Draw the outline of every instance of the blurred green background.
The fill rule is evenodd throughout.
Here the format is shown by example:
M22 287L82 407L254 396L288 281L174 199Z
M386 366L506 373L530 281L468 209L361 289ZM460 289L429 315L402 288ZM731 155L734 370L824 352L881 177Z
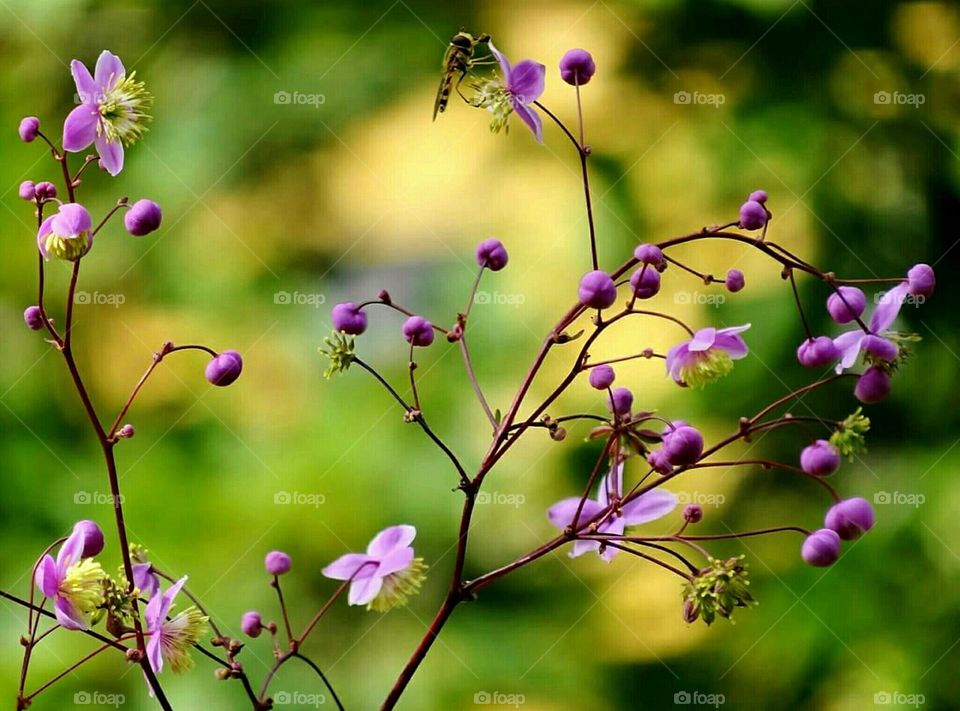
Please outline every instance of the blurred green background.
M20 318L35 296L35 243L30 208L15 197L19 181L57 178L43 147L16 141L17 120L35 113L54 137L75 91L66 64L110 48L146 81L156 100L152 130L115 181L91 169L79 195L98 216L120 195L155 198L164 207L165 225L146 239L129 237L116 219L85 260L80 289L91 297L76 308L78 358L102 417L110 420L162 341L199 342L244 353L244 375L233 388L212 389L203 378L204 357L187 352L164 362L129 415L138 435L117 447L130 535L172 574L183 575L225 628L238 636L240 613L252 608L277 617L261 558L272 547L291 552L295 571L283 581L299 626L335 588L320 568L393 522L413 523L432 576L412 605L383 616L338 604L307 646L353 710L378 706L446 590L461 500L451 468L368 377L358 369L327 383L316 349L329 329L330 305L374 296L379 288L440 323L451 324L470 288L474 244L491 233L506 241L512 262L480 287L492 296L471 318L473 358L489 399L504 409L544 334L571 301L588 256L577 161L559 131L547 125L543 148L518 123L507 137L487 132L488 115L455 101L436 124L429 117L445 42L459 27L489 32L508 57L538 59L549 67L544 103L574 122L574 94L555 67L564 50L580 45L594 53L599 72L583 93L602 263L619 264L635 245L731 220L750 189L769 190L773 238L824 267L848 276L897 275L919 260L935 264L941 282L930 304L904 310L904 327L924 337L888 401L872 408L871 452L834 477L841 493L877 499L878 526L825 572L802 565L794 535L716 547L719 553L747 553L760 606L708 628L681 622L680 584L668 573L621 556L612 564L555 555L498 583L457 613L410 688L402 709L468 709L487 698L532 709L659 709L722 697L726 709L860 710L889 699L941 710L958 708L960 541L958 464L956 239L960 172L960 9L948 2L703 1L337 2L3 0L0 4L0 124L7 127L0 145L0 334L1 586L25 595L28 568L46 545L80 518L96 518L109 534L104 566L119 565L101 457L60 358ZM718 274L735 265L747 272L747 290L718 306L705 303L712 292L678 270L668 270L658 305L701 326L752 322L750 355L726 381L698 394L676 389L653 361L617 369L641 406L691 420L715 439L733 431L737 420L807 379L792 355L803 333L777 267L736 246L712 245L677 252L695 267ZM576 426L562 445L535 431L487 479L493 502L478 508L467 569L471 577L511 560L553 535L544 508L581 488L597 450ZM750 469L686 475L673 490L707 504L704 532L789 524L817 527L828 502L809 482ZM440 341L419 358L424 406L437 431L474 467L489 436L455 349ZM150 708L140 675L103 656L37 699L34 709L72 708L79 694L122 694L126 708ZM214 681L212 664L198 657L194 674L162 677L176 709L243 709L240 685ZM403 389L406 360L396 315L376 309L359 351ZM0 697L13 706L26 615L6 603L0 616ZM61 632L37 649L30 689L91 648L87 640ZM598 357L667 347L679 334L639 321L604 341ZM280 708L311 708L322 690L302 669L288 665L272 687L294 701ZM783 431L757 440L749 453L793 462L804 442L801 433ZM807 398L800 407L841 419L855 404L846 386ZM603 403L581 384L552 412L603 411ZM824 287L800 282L817 331L836 333L823 314ZM263 637L242 652L247 671L259 682L272 657ZM69 268L49 266L49 303L58 319ZM547 367L533 394L547 394L567 365L563 354ZM275 103L277 91L324 97L309 103ZM677 516L649 527L669 533Z

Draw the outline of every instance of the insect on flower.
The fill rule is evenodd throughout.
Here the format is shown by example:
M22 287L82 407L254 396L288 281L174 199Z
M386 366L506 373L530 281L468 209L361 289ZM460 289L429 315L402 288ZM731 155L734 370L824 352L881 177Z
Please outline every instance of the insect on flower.
M493 61L477 60L472 57L478 44L490 42L490 35L482 34L476 37L462 30L453 37L448 46L443 61L443 73L434 106L433 119L436 120L437 115L444 112L448 103L451 90L454 86L460 93L460 85L465 77L472 67L478 64L487 64ZM457 77L455 85L453 77Z

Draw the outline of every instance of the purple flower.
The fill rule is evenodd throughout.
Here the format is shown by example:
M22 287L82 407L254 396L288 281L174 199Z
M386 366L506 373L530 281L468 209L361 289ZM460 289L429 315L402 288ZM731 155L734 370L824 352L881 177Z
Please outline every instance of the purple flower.
M425 577L426 566L421 558L416 557L411 543L417 535L415 527L408 525L396 525L383 530L372 539L364 553L347 553L324 568L322 572L324 576L337 580L350 581L348 600L349 605L366 605L368 609L383 612L406 603L408 597L418 591Z
M834 531L844 540L854 540L873 527L875 520L873 508L865 498L855 497L838 502L830 508L825 516L825 526Z
M661 285L661 280L660 273L652 266L645 264L633 273L630 279L630 283L637 298L642 299L647 299L651 298L659 292Z
M831 338L824 336L805 339L797 349L797 358L801 365L810 368L825 366L837 360L841 353Z
M750 324L741 326L718 329L711 327L698 330L691 339L671 348L666 357L666 368L668 373L678 384L694 387L702 387L719 379L730 373L733 368L733 361L744 358L748 353L748 347L739 334L750 328Z
M749 200L741 206L739 216L739 224L741 228L748 230L755 230L763 228L766 225L768 217L767 212L763 204L754 200Z
M21 183L18 189L18 197L23 200L28 201L34 201L36 198L36 187L33 181L21 181Z
M617 289L610 275L601 270L595 270L584 275L580 282L578 291L580 303L592 308L601 309L609 308L617 299Z
M661 271L666 267L667 263L665 258L661 249L655 245L645 243L637 246L634 251L634 258L642 264L648 264L652 265Z
M479 244L476 250L476 259L478 264L482 267L488 268L492 271L498 271L503 269L508 263L508 253L501 241L495 238L489 238Z
M270 551L265 557L265 567L268 573L274 576L282 575L290 571L292 566L292 562L291 558L287 553L280 551Z
M433 342L435 336L433 326L430 321L420 316L411 316L405 322L402 328L402 333L407 342L416 347L429 347Z
M38 305L31 305L25 309L23 316L26 324L31 330L41 330L44 326L43 316Z
M830 475L836 471L841 462L840 452L827 440L819 439L802 450L800 458L801 467L806 473L821 477Z
M727 289L732 293L738 292L744 288L745 284L745 277L742 271L737 269L730 269L727 274L724 282Z
M201 637L208 618L195 606L190 606L169 620L167 619L175 598L187 580L185 575L165 591L151 598L144 613L149 637L146 646L147 658L155 674L161 672L165 662L169 662L174 673L181 673L190 670L194 664L189 650Z
M891 377L889 373L876 366L870 366L858 379L853 393L857 399L865 404L872 404L884 400L889 394L891 390Z
M634 397L631 391L625 387L619 387L611 391L608 397L608 406L614 414L622 418L626 418L630 416Z
M576 48L567 51L561 59L559 66L562 79L567 83L574 86L582 86L589 82L596 70L596 65L590 53L582 49Z
M664 475L668 474L672 471L673 467L669 460L665 451L661 448L653 451L648 454L646 459L651 468L655 471Z
M255 611L249 611L243 614L241 621L241 629L243 633L250 637L255 638L260 636L263 628L262 619L259 613Z
M152 564L148 562L141 563L134 563L132 566L134 586L140 591L140 596L145 599L152 599L159 592L160 580L158 576L155 572Z
M758 190L751 192L748 198L749 201L753 201L761 204L765 204L768 199L768 193L764 190Z
M833 340L841 355L841 359L835 368L838 374L849 368L856 362L861 350L865 350L877 359L890 361L896 358L898 351L896 344L877 335L889 328L897 316L908 293L908 284L902 283L881 295L868 325L869 334L858 328L847 331Z
M29 116L22 119L19 125L18 131L20 139L24 142L29 143L35 140L39 136L40 123L39 119L33 116Z
M544 92L546 66L530 60L524 60L512 66L509 60L490 42L489 48L499 63L503 74L502 100L492 107L495 117L493 126L495 131L505 125L511 109L528 126L538 141L542 143L542 122L540 116L531 106Z
M90 617L99 606L103 604L104 598L102 583L106 576L99 563L83 556L87 538L87 528L78 524L60 548L55 561L50 554L45 555L36 569L35 584L44 596L54 600L54 612L59 625L70 630L83 630L88 628Z
M331 312L331 317L333 324L335 330L343 332L349 335L359 335L365 332L368 324L366 313L353 302L346 302L335 305Z
M72 60L71 69L81 103L67 117L64 124L63 146L66 151L79 152L94 144L100 157L102 167L115 177L122 169L124 161L124 148L142 138L150 118L147 112L153 100L142 82L137 81L133 72L128 76L120 59L105 49L99 56L93 77L83 62Z
M932 295L935 288L936 282L934 270L927 264L921 263L913 266L907 273L908 292L912 295L917 296L928 297Z
M610 365L604 364L591 368L588 378L590 386L598 390L605 390L610 387L615 380L615 371Z
M826 528L815 531L806 537L802 545L801 554L805 562L816 567L825 567L833 564L839 558L840 550L840 538L835 531Z
M654 489L635 498L630 502L616 508L597 526L597 532L618 535L622 535L626 526L639 525L660 519L673 511L677 504L676 496L669 491ZM585 499L577 525L586 524L597 518L614 501L618 503L622 496L622 484L623 464L619 463L601 480L596 499ZM548 509L547 517L554 526L562 530L572 526L581 500L579 496L561 500ZM618 551L612 547L606 547L601 551L601 542L590 540L575 540L569 557L574 558L595 549L602 559L609 562Z
M698 504L687 504L683 510L683 517L686 522L693 524L695 524L701 521L703 516L703 508Z
M672 466L682 466L694 463L702 455L704 444L703 435L695 428L683 421L678 420L671 423L662 435L662 449L663 455Z
M866 297L863 291L856 287L846 286L839 286L836 291L827 298L827 309L832 319L839 324L844 324L854 321L862 315L866 305Z
M58 193L56 187L53 183L47 181L43 181L35 185L35 196L39 201L56 198Z
M47 261L51 255L70 261L76 261L88 252L94 242L91 232L92 222L88 209L77 203L69 203L60 206L57 214L46 218L39 228L37 240L40 252Z
M136 236L144 236L159 228L162 218L162 210L157 203L147 199L142 199L134 203L124 216L124 225L130 234Z
M90 558L99 554L104 549L104 535L102 530L94 521L88 520L81 520L74 525L73 531L81 534L83 538L83 547L80 556L82 558Z
M241 355L236 350L225 350L211 360L207 365L205 371L205 377L213 385L222 387L227 386L235 382L240 375L242 370L243 364Z

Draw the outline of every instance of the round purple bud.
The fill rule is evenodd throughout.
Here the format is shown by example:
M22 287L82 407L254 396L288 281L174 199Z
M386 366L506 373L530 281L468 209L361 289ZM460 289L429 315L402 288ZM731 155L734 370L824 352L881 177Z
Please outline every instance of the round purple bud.
M737 269L730 269L727 274L724 282L727 289L732 293L738 292L744 288L745 284L745 278L743 272Z
M35 185L35 197L39 200L51 199L56 198L58 193L56 187L53 183L47 181L43 181Z
M842 540L854 540L873 527L875 520L874 512L871 505L866 499L859 497L839 501L829 509L825 516L824 526L836 532Z
M334 329L345 333L349 335L359 335L365 332L367 328L367 314L353 302L345 302L335 305L331 312L331 317Z
M18 130L20 139L24 142L29 143L35 140L39 136L40 122L38 118L33 116L28 116L21 120Z
M135 435L135 431L134 427L130 424L124 424L117 432L117 436L124 438L131 438Z
M763 228L766 224L768 218L766 210L761 203L751 199L746 202L740 207L739 220L740 227L747 230L755 230Z
M751 192L748 198L749 201L753 201L761 204L765 204L768 199L768 193L764 190L758 190Z
M101 529L94 521L88 520L81 520L74 525L73 532L82 534L83 538L83 548L81 554L81 558L89 558L97 555L104 549L104 535Z
M819 439L803 449L800 456L801 467L806 473L820 477L827 476L835 472L841 463L841 456L838 450L827 440Z
M31 330L39 330L44 327L43 317L39 306L35 305L31 305L25 309L23 316L26 324Z
M885 361L893 361L897 356L899 352L897 345L891 341L885 338L871 334L863 337L861 343L861 347L872 356L877 359Z
M808 368L823 367L837 360L840 356L839 350L831 338L824 336L805 339L797 349L797 358L801 365Z
M640 244L635 248L634 253L635 259L644 264L649 264L661 271L666 265L666 261L661 249L655 245L651 244Z
M647 462L653 470L661 474L668 474L672 471L672 467L663 449L659 449L651 452L647 455Z
M620 387L612 390L608 399L608 405L613 413L621 417L630 417L634 397L631 391L625 387Z
M162 210L157 203L147 199L141 199L132 205L124 216L124 225L130 234L136 236L144 236L159 228L162 218Z
M579 298L581 303L591 308L602 309L609 308L617 299L617 289L611 276L600 269L586 273L582 278L579 285Z
M687 504L683 510L683 517L686 522L694 524L702 520L703 514L703 508L698 504Z
M205 377L212 384L216 386L227 386L233 383L240 376L242 369L242 359L239 353L234 350L225 350L211 360L208 364L205 370Z
M280 551L270 551L265 557L265 568L270 575L278 576L289 572L292 566L292 561L290 556L284 552Z
M661 280L660 273L654 268L648 265L644 265L634 272L630 279L630 283L637 298L642 299L649 299L659 292L661 284Z
M806 537L802 545L801 554L805 562L816 567L827 567L836 562L840 554L840 538L835 531L825 528L815 531Z
M591 368L588 378L590 385L597 390L605 390L611 386L615 379L615 371L610 365L604 364Z
M845 324L858 319L866 307L866 297L863 291L856 287L841 286L827 298L827 309L832 319L839 324Z
M854 394L857 399L866 404L872 404L884 400L889 394L891 390L891 376L885 371L875 366L870 366L859 378L855 387Z
M33 181L28 180L21 183L18 190L18 195L20 199L27 201L33 201L36 197L36 187Z
M501 241L495 238L489 238L479 244L476 250L476 259L478 264L482 267L488 268L492 271L498 271L503 269L508 263L508 253Z
M576 48L567 51L561 59L559 66L562 79L567 83L574 86L584 85L590 81L596 70L596 65L590 53L582 49Z
M249 611L243 614L241 622L241 629L243 633L250 637L255 638L261 634L263 628L261 616L257 611Z
M663 434L662 439L665 456L672 466L682 466L694 463L702 454L704 443L702 434L695 428L681 421L676 421Z
M426 347L432 344L434 340L434 330L432 324L425 318L418 316L412 316L407 319L402 328L402 333L407 342L416 347Z
M915 265L907 272L908 286L908 292L913 295L918 296L928 297L932 295L934 291L936 283L935 274L932 267L923 263Z

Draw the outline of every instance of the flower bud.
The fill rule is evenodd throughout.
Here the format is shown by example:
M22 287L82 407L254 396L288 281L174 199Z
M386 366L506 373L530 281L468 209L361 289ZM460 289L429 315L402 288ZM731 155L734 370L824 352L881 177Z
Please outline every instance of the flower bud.
M18 195L20 199L27 201L34 201L36 198L36 187L33 181L28 180L21 183L18 190Z
M694 463L702 454L704 443L702 434L695 428L682 421L676 421L662 434L663 450L668 461L674 466L681 466Z
M873 508L865 498L855 497L838 502L830 508L825 516L824 526L836 532L842 540L854 540L873 527L875 520Z
M89 558L97 555L104 549L104 535L101 529L94 521L88 520L81 520L75 524L73 529L74 533L82 533L83 539L83 548L81 554L81 558Z
M433 327L430 321L420 316L412 316L407 319L402 328L402 333L407 342L416 347L426 347L432 344L435 336Z
M745 284L745 277L742 271L737 269L730 269L727 274L724 282L727 289L732 293L738 292L744 288Z
M866 297L863 291L856 287L846 286L841 286L827 298L827 309L832 319L839 324L845 324L853 321L860 317L866 307Z
M801 555L805 562L812 566L819 567L831 566L840 556L840 538L836 532L827 528L816 530L806 537L801 548Z
M589 307L599 309L609 308L617 299L617 290L612 278L605 271L596 270L587 273L581 279L578 290L580 302Z
M130 424L124 424L117 432L117 436L124 438L131 438L135 435L135 431L134 427Z
M124 216L124 226L130 234L136 236L144 236L159 228L162 218L162 210L157 203L147 199L141 199L132 205Z
M703 514L703 508L698 504L687 504L683 510L683 516L685 521L692 524L695 524L702 520Z
M644 264L648 264L652 265L662 272L667 263L661 249L655 245L651 244L641 244L636 247L634 251L634 258Z
M800 458L801 467L806 473L820 477L827 476L835 472L841 463L841 454L828 440L819 439L802 450Z
M481 267L485 267L493 271L498 271L503 269L507 265L508 259L508 253L501 241L494 238L489 238L479 244L476 250L476 258L477 262Z
M40 123L39 118L32 116L28 116L21 120L18 130L20 139L24 142L29 143L35 140L39 136Z
M854 394L857 399L866 404L871 404L882 401L889 395L891 388L891 376L885 371L875 366L870 366L859 378L855 387Z
M44 220L38 231L37 240L39 250L46 260L52 256L69 261L76 261L83 257L92 246L93 238L91 233L92 221L89 212L81 204L69 203L60 206L56 215L51 216ZM38 193L41 186L37 186Z
M243 633L252 638L258 637L261 633L263 628L262 619L259 613L255 611L249 611L243 614L241 621L241 629Z
M756 202L762 204L762 205L766 203L768 199L768 193L764 190L757 190L750 193L748 200Z
M58 194L56 187L53 183L47 181L43 181L35 185L35 197L39 200L43 200L56 198Z
M632 393L628 388L621 387L612 390L608 398L608 405L614 414L624 418L630 415L634 397Z
M31 330L41 330L44 326L43 317L39 306L35 305L31 305L25 309L23 316L26 324Z
M801 365L808 368L823 367L837 360L840 356L839 350L831 338L824 336L805 339L797 349L797 358Z
M209 362L205 370L205 377L213 385L222 387L230 385L240 376L243 364L242 358L238 352L234 350L225 350Z
M366 313L353 302L345 302L335 305L331 312L331 317L334 329L345 333L349 335L359 335L365 332L368 324Z
M564 82L574 86L581 86L587 84L595 73L596 65L590 53L582 49L571 49L566 52L562 58L559 65L561 76Z
M672 466L668 459L667 455L663 449L659 449L653 451L648 454L646 459L651 468L655 471L663 475L669 474L672 470Z
M265 557L265 568L270 575L278 576L289 572L292 566L292 561L290 556L284 552L275 550L268 553Z
M634 272L630 279L630 283L637 298L642 299L647 299L652 297L659 292L661 285L661 280L660 273L654 268L648 265L644 265Z
M761 203L751 199L746 202L741 206L739 216L739 224L741 228L748 230L755 230L763 228L766 225L768 217L766 210Z
M914 265L907 273L908 285L908 292L913 295L918 296L928 297L932 295L936 284L935 273L931 266L923 263Z
M885 338L871 334L863 337L861 343L861 348L875 358L884 361L893 361L898 357L899 349L895 343Z
M590 385L597 390L605 390L611 386L615 379L615 371L610 365L604 364L591 368L588 378Z

